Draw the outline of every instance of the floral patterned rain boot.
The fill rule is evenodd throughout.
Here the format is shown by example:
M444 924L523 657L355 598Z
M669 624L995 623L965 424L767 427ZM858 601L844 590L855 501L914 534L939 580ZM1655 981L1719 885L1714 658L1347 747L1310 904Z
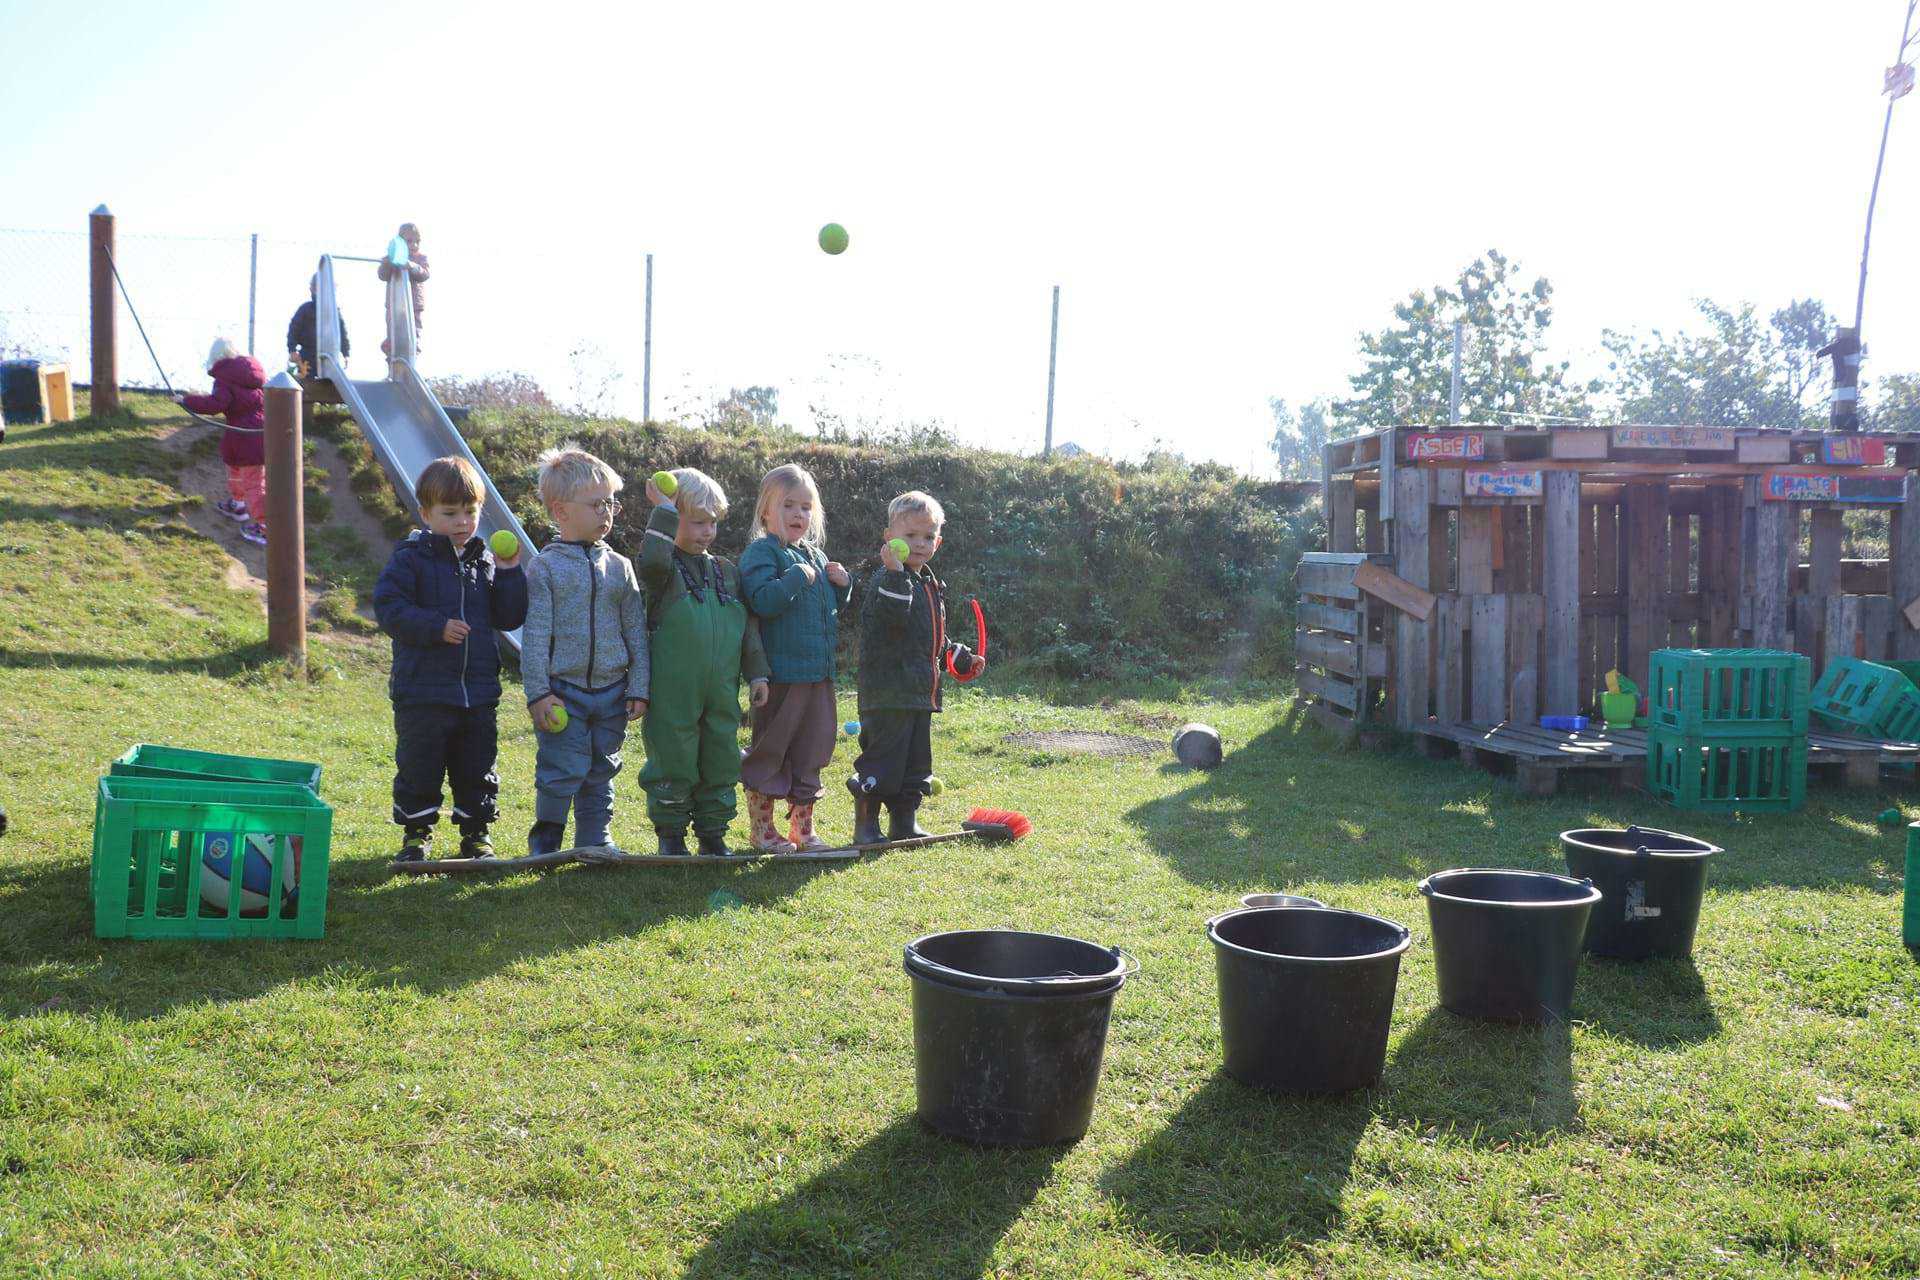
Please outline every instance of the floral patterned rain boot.
M774 818L774 798L746 789L747 805L751 823L751 844L757 852L776 855L795 853L795 845L780 837Z
M810 801L803 803L788 803L789 829L788 838L798 852L807 853L820 852L834 847L815 834L812 821L815 803Z

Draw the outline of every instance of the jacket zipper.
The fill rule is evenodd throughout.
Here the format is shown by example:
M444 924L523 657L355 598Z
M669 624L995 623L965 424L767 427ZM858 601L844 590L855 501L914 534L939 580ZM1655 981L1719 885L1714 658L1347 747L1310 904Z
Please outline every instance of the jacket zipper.
M454 554L457 584L459 591L461 620L466 623L465 594L466 583L464 564L457 549ZM470 634L462 642L462 661L460 682L462 690L463 707L471 708L470 697L466 681L469 654Z
M930 695L933 707L937 708L939 704L940 663L941 637L935 592L930 576L925 588L929 606L930 626L932 637L932 669Z
M590 548L582 548L589 572L590 590L589 625L589 646L586 679L589 688L597 687L595 680L595 670L597 606L597 592L598 576Z

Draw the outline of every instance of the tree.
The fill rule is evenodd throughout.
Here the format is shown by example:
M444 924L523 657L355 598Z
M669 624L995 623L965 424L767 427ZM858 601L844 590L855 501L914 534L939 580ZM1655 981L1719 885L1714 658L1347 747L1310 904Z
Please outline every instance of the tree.
M1496 250L1468 265L1452 285L1438 285L1431 291L1417 290L1394 308L1395 326L1360 338L1365 368L1349 379L1355 395L1333 405L1334 420L1345 432L1407 423L1445 423L1449 417L1454 323L1468 325L1462 365L1462 419L1505 426L1532 417L1581 417L1587 413L1585 390L1567 383L1568 364L1547 361L1545 337L1552 320L1552 286L1543 276L1523 286L1511 261Z
M744 388L732 388L726 395L715 402L708 425L714 428L771 427L777 419L778 388L766 386L751 386Z
M1877 432L1920 432L1920 374L1894 374L1875 380L1873 397L1863 423L1864 429Z
M1327 403L1323 400L1303 404L1297 412L1281 398L1270 398L1269 407L1274 419L1275 432L1268 445L1275 458L1281 478L1319 480L1322 470L1323 449L1330 440L1354 434L1352 424L1332 424L1329 419Z
M1810 299L1794 300L1762 322L1751 303L1734 310L1703 299L1695 305L1709 327L1704 334L1677 333L1670 336L1657 329L1647 338L1608 330L1601 340L1612 357L1606 385L1621 420L1652 423L1799 428L1825 425L1824 387L1829 376L1826 363L1815 355L1835 324L1820 302Z

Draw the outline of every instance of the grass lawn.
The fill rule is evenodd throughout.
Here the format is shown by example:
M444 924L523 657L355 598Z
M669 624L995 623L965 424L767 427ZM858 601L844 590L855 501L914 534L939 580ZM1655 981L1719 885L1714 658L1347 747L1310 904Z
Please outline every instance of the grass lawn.
M859 863L566 871L470 884L389 877L387 652L350 627L317 636L306 676L265 661L258 601L228 586L225 555L185 521L198 495L177 488L183 460L154 441L179 421L162 402L136 398L129 417L11 430L0 452L0 793L14 828L0 843L0 1274L161 1276L1751 1276L1920 1275L1920 967L1899 943L1900 836L1873 825L1888 797L1820 790L1791 818L1683 816L1631 794L1534 800L1450 763L1337 751L1269 688L1215 688L1155 696L994 680L957 692L936 727L936 767L950 785L927 824L945 828L978 804L1028 812L1038 834L1015 847L950 846ZM328 934L322 942L189 945L95 941L85 891L94 781L114 754L140 740L320 760L336 820ZM993 925L1060 931L1128 949L1143 967L1116 999L1099 1102L1086 1140L1063 1151L976 1152L926 1134L914 1119L912 1035L900 944L926 931ZM1570 1026L1531 1030L1466 1023L1439 1010L1419 876L1452 865L1558 868L1558 830L1639 821L1676 826L1719 843L1694 963L1585 964ZM1412 926L1380 1088L1332 1101L1265 1097L1221 1075L1213 965L1202 922L1248 889L1300 890ZM1211 775L1179 771L1164 752L1119 761L1050 756L1003 740L1016 729L1109 729L1155 738L1190 716L1216 723L1231 753ZM503 846L530 823L532 732L510 693L502 724ZM641 846L644 811L630 773L621 780L615 835ZM828 799L823 826L844 834L848 806Z

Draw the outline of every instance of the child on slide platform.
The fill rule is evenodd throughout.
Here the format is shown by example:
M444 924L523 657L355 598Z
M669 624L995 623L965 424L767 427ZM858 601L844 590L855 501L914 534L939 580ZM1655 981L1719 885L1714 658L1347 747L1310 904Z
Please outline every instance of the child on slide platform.
M839 611L847 605L851 580L845 567L824 555L825 519L818 488L810 473L794 463L774 469L762 481L757 508L758 537L740 557L739 568L748 606L759 620L772 679L767 704L754 710L751 747L741 769L756 850L768 853L813 852L832 847L813 832L813 809L823 789L819 776L831 761L838 735L834 675ZM782 839L774 819L775 801L787 798L788 836Z
M227 472L228 497L213 504L218 513L242 524L241 538L257 545L265 545L267 514L264 457L264 370L257 360L241 352L231 340L221 336L213 342L206 365L214 386L210 395L177 395L176 402L192 413L203 415L223 414L228 425L221 438L219 451Z
M676 495L668 500L649 479L646 496L653 505L639 562L639 577L647 592L651 697L642 732L647 756L640 778L662 855L687 856L686 831L692 825L700 855L727 856L726 831L736 812L735 788L741 769L739 682L747 678L754 708L767 704L769 671L757 623L748 613L737 568L708 552L729 505L722 487L696 468L675 469Z
M620 476L604 461L572 444L542 454L536 487L557 532L527 567L529 605L522 637L522 684L536 733L535 822L528 835L529 855L560 851L570 810L575 822L575 847L609 846L614 778L623 766L621 753L628 722L646 714L649 688L649 652L644 599L632 563L604 542L619 511ZM566 710L565 723L556 727L555 707Z
M854 796L856 845L926 836L914 816L928 790L932 769L930 734L931 715L941 710L941 672L949 663L958 678L969 681L983 673L987 660L947 637L943 586L927 567L941 543L945 512L937 500L922 491L909 491L889 503L887 538L880 551L881 567L869 577L862 600L859 677L860 752L847 785ZM878 825L878 808L885 805L890 820L884 837ZM904 562L890 545L895 538L908 544Z

